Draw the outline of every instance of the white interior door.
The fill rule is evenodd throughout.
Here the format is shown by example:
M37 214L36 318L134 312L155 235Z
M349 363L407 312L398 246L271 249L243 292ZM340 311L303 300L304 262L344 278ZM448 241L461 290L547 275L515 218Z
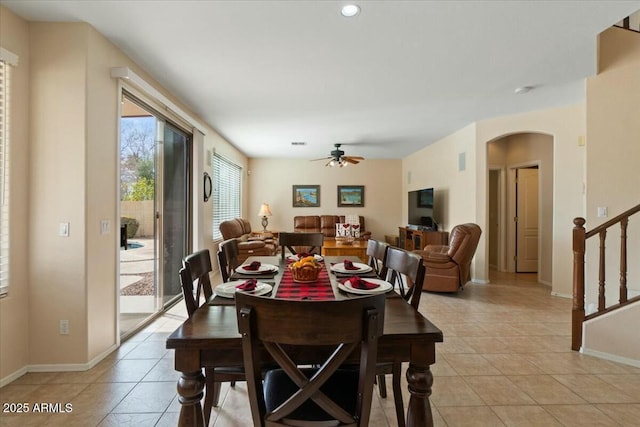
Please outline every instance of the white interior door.
M539 189L538 168L522 168L516 170L517 181L516 194L516 272L537 272L538 268L539 209L538 204L538 193Z

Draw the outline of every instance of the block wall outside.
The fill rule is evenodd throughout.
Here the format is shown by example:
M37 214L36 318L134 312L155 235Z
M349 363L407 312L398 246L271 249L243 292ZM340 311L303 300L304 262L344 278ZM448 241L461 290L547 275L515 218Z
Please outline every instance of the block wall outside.
M121 217L128 217L135 218L139 223L139 227L134 237L152 237L154 234L154 200L146 200L144 201L121 201Z

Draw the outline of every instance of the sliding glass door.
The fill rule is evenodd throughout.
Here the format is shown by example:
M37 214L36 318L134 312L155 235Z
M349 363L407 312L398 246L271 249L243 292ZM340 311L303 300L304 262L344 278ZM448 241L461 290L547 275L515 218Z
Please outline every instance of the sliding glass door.
M163 249L162 254L162 269L163 273L162 298L163 308L172 302L182 295L178 275L182 260L186 256L188 249L188 238L190 234L189 211L189 197L190 191L189 174L190 164L189 160L190 136L170 124L165 122L164 127L163 160L163 172L162 176L163 194L161 208Z
M188 252L190 231L189 215L191 135L174 124L156 110L124 91L122 101L120 148L121 161L120 184L120 202L121 224L126 226L126 230L121 227L121 232L126 234L126 239L121 239L120 259L120 335L125 338L173 303L181 296L178 274L182 259Z

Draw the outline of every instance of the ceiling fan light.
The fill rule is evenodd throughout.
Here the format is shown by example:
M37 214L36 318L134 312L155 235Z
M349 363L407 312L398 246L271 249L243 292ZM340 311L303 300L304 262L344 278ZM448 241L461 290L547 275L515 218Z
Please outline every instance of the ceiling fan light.
M328 166L333 167L335 165L335 161L333 160L331 160L328 165Z

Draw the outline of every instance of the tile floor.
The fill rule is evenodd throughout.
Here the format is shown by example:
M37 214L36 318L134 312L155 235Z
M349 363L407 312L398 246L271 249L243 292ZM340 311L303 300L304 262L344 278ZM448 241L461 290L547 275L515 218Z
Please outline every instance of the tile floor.
M570 300L550 296L548 287L536 283L533 275L515 275L493 274L490 285L468 285L458 295L423 294L420 310L444 331L445 342L438 345L438 357L433 369L435 379L431 401L436 426L640 426L640 369L570 352ZM27 415L0 413L1 426L159 426L176 426L180 406L176 397L177 374L173 369L173 352L165 350L165 338L187 317L181 304L127 341L113 354L89 371L68 373L29 373L0 390L0 402L57 403L72 403L72 412L63 414L32 413ZM223 386L223 405L215 410L210 424L216 427L251 426L250 415L244 384L239 384L233 389ZM381 399L375 395L371 427L396 426L392 398Z

